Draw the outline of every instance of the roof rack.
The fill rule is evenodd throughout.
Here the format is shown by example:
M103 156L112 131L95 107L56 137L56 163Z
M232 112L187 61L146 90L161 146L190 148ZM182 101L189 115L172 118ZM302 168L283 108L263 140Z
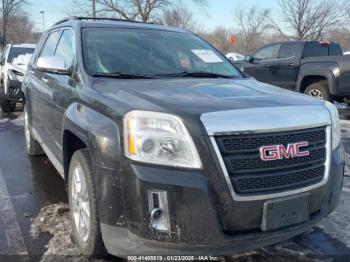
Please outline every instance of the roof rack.
M99 20L116 21L123 22L140 23L146 23L144 22L136 21L123 19L113 18L104 18L100 17L96 18L90 17L82 17L72 16L63 19L55 23L54 25L58 25L69 21L74 21L91 20ZM151 24L153 23L148 23Z

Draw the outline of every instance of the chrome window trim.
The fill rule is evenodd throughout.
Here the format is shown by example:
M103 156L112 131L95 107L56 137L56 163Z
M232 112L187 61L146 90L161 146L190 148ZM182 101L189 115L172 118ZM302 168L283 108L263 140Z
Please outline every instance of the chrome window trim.
M224 111L204 114L200 117L210 137L210 140L214 149L220 165L220 167L223 173L228 186L228 188L234 201L254 201L271 199L289 196L307 192L321 187L327 184L329 179L332 147L331 140L332 142L332 132L330 116L328 110L320 106L316 106L312 107L307 107L318 111L318 114L313 115L314 121L309 122L307 123L305 116L305 111L304 112L304 118L301 114L299 121L296 121L295 126L291 127L292 126L284 127L284 121L280 122L272 116L276 116L276 110L272 111L270 107L270 114L266 115L254 120L258 121L253 124L257 126L271 117L274 121L269 121L271 128L259 129L245 129L242 125L245 121L242 122L242 118L235 118L231 115L239 114L240 110ZM263 133L270 132L272 133L286 131L301 130L311 128L316 128L318 127L326 127L326 151L325 172L323 180L316 184L302 188L278 193L249 195L240 195L235 192L228 172L214 136L250 133ZM219 115L229 117L225 119L230 123L230 119L236 122L236 129L232 125L230 129L226 124L224 128L216 125L217 121L207 121L216 115L223 122L223 118ZM295 111L289 111L289 114L295 114ZM259 112L259 110L255 109L255 113ZM306 110L305 106L302 110L305 110ZM210 126L210 124L214 124L214 126ZM215 129L219 131L215 133ZM251 124L246 126L251 127ZM266 124L264 127L268 127Z

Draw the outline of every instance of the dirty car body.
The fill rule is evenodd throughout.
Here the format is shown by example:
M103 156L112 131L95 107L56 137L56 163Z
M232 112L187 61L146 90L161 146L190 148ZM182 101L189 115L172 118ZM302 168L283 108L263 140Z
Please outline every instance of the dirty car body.
M45 33L33 57L24 85L26 100L26 122L30 132L65 180L69 180L69 167L74 152L86 148L93 168L99 228L104 245L109 253L119 256L136 255L227 255L272 244L302 233L333 211L337 204L341 190L344 170L343 150L340 140L339 120L334 106L322 101L265 84L243 76L225 57L190 32L148 24L100 20L75 19L59 23ZM151 70L168 68L170 62L162 64L167 53L156 54L154 49L123 57L123 44L113 50L104 50L106 40L98 36L101 32L123 33L130 32L140 36L149 48L148 33L161 42L164 35L196 42L188 50L190 59L178 51L180 72L203 62L218 63L220 68L209 64L207 74L156 74ZM38 62L48 43L57 46L66 32L74 43L70 67L65 70L38 68ZM123 75L109 70L110 56L122 64L132 66L148 61L150 65L146 73L136 66ZM92 54L96 44L107 54L97 57Z

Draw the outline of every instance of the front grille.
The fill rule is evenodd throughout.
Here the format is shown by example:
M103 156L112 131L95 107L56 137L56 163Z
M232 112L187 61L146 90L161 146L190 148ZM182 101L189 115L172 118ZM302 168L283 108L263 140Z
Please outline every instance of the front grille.
M325 171L326 151L326 127L321 128L264 134L247 134L241 135L219 136L215 137L218 146L221 153L235 192L242 195L256 193L266 194L301 188L321 182L323 179ZM286 148L289 143L307 142L310 144L302 150L309 150L310 155L306 157L292 158L273 161L261 161L259 150L262 146L279 145L284 145Z

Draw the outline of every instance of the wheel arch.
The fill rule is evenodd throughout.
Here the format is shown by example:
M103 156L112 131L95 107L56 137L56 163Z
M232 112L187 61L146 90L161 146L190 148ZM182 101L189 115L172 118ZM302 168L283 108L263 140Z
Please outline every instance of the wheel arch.
M308 86L309 86L314 83L316 83L322 81L327 81L328 86L329 86L327 77L322 75L306 75L301 81L299 89L301 93L304 93Z
M340 78L339 66L333 62L323 62L309 62L305 63L300 67L298 77L296 88L296 91L303 93L307 87L311 84L321 80L326 80L328 85L329 90L332 95L335 95L337 91L337 84Z
M75 151L85 148L89 150L90 155L93 165L107 169L118 170L121 168L121 140L118 126L114 121L99 113L87 106L77 103L72 103L66 111L63 120L63 162L65 179L68 176L69 166L71 158Z

